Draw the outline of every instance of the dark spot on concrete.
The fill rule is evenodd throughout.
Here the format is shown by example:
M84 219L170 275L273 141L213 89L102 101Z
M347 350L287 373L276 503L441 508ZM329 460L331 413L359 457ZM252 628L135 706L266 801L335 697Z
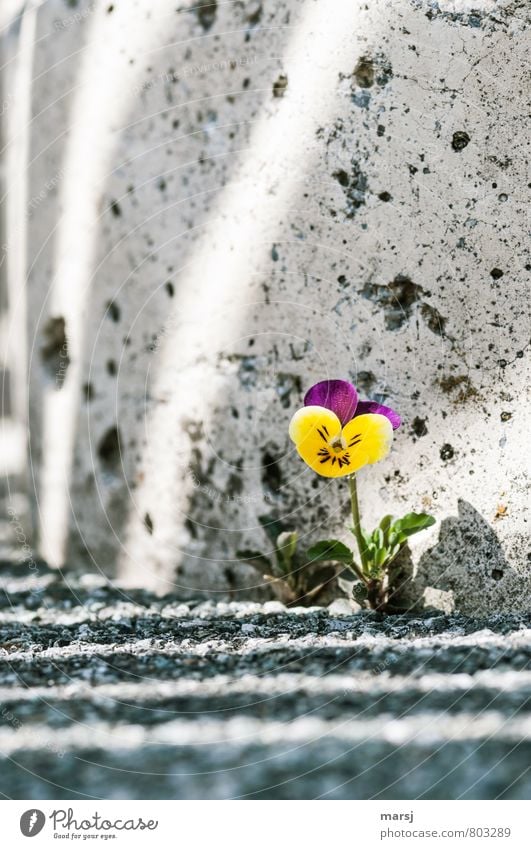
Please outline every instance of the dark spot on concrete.
M435 307L425 303L421 307L421 316L430 330L434 333L440 336L444 335L446 320L446 318L441 315Z
M382 138L385 132L385 126L380 124L380 125L377 126L377 136Z
M371 96L369 90L364 90L360 91L356 90L352 93L352 102L358 107L362 109L368 109L371 101Z
M246 15L246 19L251 26L256 26L259 22L261 18L263 10L262 3L256 3L254 7L252 5L250 11Z
M217 0L199 0L199 2L194 3L194 7L193 9L202 28L207 31L211 28L215 21L217 13Z
M105 471L115 473L119 470L121 463L120 435L117 426L113 426L105 432L99 443L97 451L102 467Z
M444 392L452 396L452 400L456 403L462 403L479 396L478 391L473 384L468 375L444 375L437 381Z
M276 391L280 399L281 404L284 409L289 409L292 404L292 393L298 396L302 395L302 382L300 376L288 373L278 373L276 380Z
M153 521L149 513L147 512L146 511L144 518L144 524L149 534L152 535L153 533L154 528Z
M376 74L376 84L381 87L386 86L393 76L392 68L390 63L384 56L380 55L377 57Z
M41 348L41 358L43 366L46 372L55 382L57 389L63 386L70 363L65 319L61 316L50 317L45 324L43 330L43 344Z
M344 275L339 275L338 279L337 280L339 284L342 288L346 287L348 285L346 276Z
M377 381L375 374L371 371L367 370L362 370L356 373L355 383L358 389L364 394L370 396Z
M386 85L393 76L391 65L383 55L379 54L373 57L365 56L360 57L354 69L353 74L354 79L357 86L363 89L371 88L375 83L382 87Z
M340 185L344 187L348 187L350 181L348 173L342 169L337 171L333 172L332 176L338 181Z
M107 373L111 376L115 376L117 372L117 367L116 362L112 359L111 359L107 361L106 366Z
M284 74L280 74L277 79L273 84L272 90L274 98L279 98L283 97L285 93L288 86L288 77Z
M226 492L228 496L233 497L237 496L242 492L243 488L243 483L241 477L234 473L231 473L227 481L226 486Z
M111 203L110 208L112 212L112 214L116 217L120 217L122 214L121 208L118 202L119 201L113 200Z
M451 145L454 151L459 152L463 150L470 142L470 138L468 134L464 131L457 131L453 133Z
M169 281L165 283L165 288L169 296L170 297L174 297L174 292L175 292L174 288L174 284Z
M106 12L107 10L107 14L111 14L114 10L115 6L112 4L108 6Z
M265 490L271 495L278 496L280 488L282 484L282 472L277 458L267 448L262 454L262 466L261 479Z
M506 156L502 159L498 157L494 156L488 156L488 160L496 165L503 170L506 170L512 162L512 158Z
M346 201L345 215L349 218L353 218L359 208L365 204L365 194L367 190L367 180L366 176L360 169L357 163L353 161L350 173L343 169L336 170L332 173L332 177L339 183L344 190Z
M378 198L382 201L384 202L388 202L392 200L392 196L391 195L388 191L385 191L378 194Z
M493 268L490 273L491 277L496 280L501 278L502 277L504 273L501 269L497 268Z
M277 247L274 243L271 250L271 257L274 262L277 262L279 258Z
M82 393L85 401L88 403L93 400L95 395L95 391L92 382L88 382L83 385L82 389Z
M191 518L187 517L185 520L184 524L186 528L192 539L197 539L197 532L195 522Z
M412 433L418 438L422 437L428 434L428 430L426 424L426 420L421 418L417 416L413 419L412 424Z
M186 432L190 439L194 443L199 442L203 437L204 433L203 429L203 425L201 421L190 420L186 420L182 422L183 430Z
M259 364L258 358L253 355L244 356L239 354L229 354L224 359L230 363L238 363L238 370L237 375L240 385L247 390L251 390L255 388L258 380ZM249 340L249 345L251 348L255 340Z
M160 191L165 191L167 187L167 186L166 182L164 178L161 178L158 183L158 187Z
M224 575L226 579L228 585L232 588L236 586L237 582L236 576L234 570L230 567L225 567L224 571Z
M512 413L507 411L503 411L500 416L502 422L506 422L512 419Z
M358 61L353 73L356 80L357 85L362 88L370 88L374 83L375 74L372 60L367 57L361 57Z
M111 320L116 323L120 320L120 309L118 305L115 301L109 301L106 306L106 313Z
M448 443L444 443L440 450L440 456L443 461L447 461L453 458L455 453L453 447Z
M422 287L414 283L406 276L399 274L386 286L371 283L367 282L361 291L363 297L372 301L383 310L386 328L390 330L396 330L402 327L411 315L412 309L423 293Z

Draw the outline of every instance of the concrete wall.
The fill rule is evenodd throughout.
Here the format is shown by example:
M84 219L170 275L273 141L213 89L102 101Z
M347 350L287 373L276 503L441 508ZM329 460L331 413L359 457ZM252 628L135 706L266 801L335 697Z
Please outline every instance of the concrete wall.
M240 547L268 547L257 517L279 515L308 541L343 531L348 513L346 486L315 477L292 452L286 428L308 385L326 377L352 378L366 398L384 399L400 410L405 422L388 461L359 475L367 524L386 512L428 509L440 520L413 548L414 596L469 612L526 608L531 579L525 512L526 361L529 353L528 294L524 250L524 5L517 2L458 2L323 0L215 3L47 1L33 13L31 115L18 131L27 137L27 276L31 427L31 464L40 550L53 563L146 584L235 595L246 586L261 594L256 575L235 557ZM3 36L17 45L20 26ZM4 72L8 88L17 55Z

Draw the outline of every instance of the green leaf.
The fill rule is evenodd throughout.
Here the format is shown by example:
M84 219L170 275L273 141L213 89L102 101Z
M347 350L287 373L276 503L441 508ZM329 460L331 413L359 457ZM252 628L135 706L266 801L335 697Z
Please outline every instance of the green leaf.
M394 530L394 525L393 528L389 534L388 543L389 548L393 549L394 547L399 546L405 542L407 538L407 536L401 532Z
M389 553L389 561L393 561L392 560L398 553L401 547L400 543L396 543L393 547L390 548Z
M298 538L298 533L295 531L284 531L277 537L276 544L276 550L278 557L283 563L286 571L291 571L291 563L296 551Z
M362 528L360 528L361 532L361 534L365 542L366 546L369 546L371 542L372 538L372 536L370 532L366 531ZM354 528L353 531L354 533Z
M378 567L382 567L388 558L389 554L389 550L385 547L380 547L377 552L375 559L375 565Z
M240 550L236 552L238 558L257 568L264 569L264 568L271 569L271 562L263 553L256 551L246 549L244 550Z
M386 514L382 519L379 524L380 529L382 530L385 535L388 531L391 525L394 517L390 514Z
M394 522L392 528L401 536L408 537L425 529L435 524L435 518L429 514L425 513L415 513L411 512Z
M373 531L372 538L373 544L379 549L384 547L385 543L384 534L380 527L378 527Z
M353 553L346 545L338 540L321 540L310 547L307 551L307 556L313 561L327 561L331 560L347 564L353 563Z

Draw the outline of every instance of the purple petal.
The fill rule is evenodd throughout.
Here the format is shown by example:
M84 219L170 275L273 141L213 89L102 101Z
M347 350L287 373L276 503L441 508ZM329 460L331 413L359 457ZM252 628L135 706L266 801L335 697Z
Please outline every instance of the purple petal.
M401 424L401 418L399 414L390 408L376 402L368 401L360 401L357 406L355 416L369 413L372 414L378 414L386 416L392 424L393 430L396 430Z
M358 396L355 387L349 382L342 380L326 380L318 383L311 387L306 394L304 400L304 406L314 405L324 407L334 412L338 416L343 426L354 417L358 401Z

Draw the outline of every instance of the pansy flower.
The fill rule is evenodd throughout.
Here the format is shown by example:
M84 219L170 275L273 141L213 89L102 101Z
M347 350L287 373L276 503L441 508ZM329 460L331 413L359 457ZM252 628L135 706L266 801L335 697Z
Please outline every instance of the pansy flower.
M359 401L357 391L351 383L343 380L326 380L311 386L304 399L304 406L295 413L290 423L289 434L303 460L318 474L325 477L340 477L352 474L365 465L377 462L385 457L390 449L394 429L399 428L401 421L400 416L390 408L376 402Z

